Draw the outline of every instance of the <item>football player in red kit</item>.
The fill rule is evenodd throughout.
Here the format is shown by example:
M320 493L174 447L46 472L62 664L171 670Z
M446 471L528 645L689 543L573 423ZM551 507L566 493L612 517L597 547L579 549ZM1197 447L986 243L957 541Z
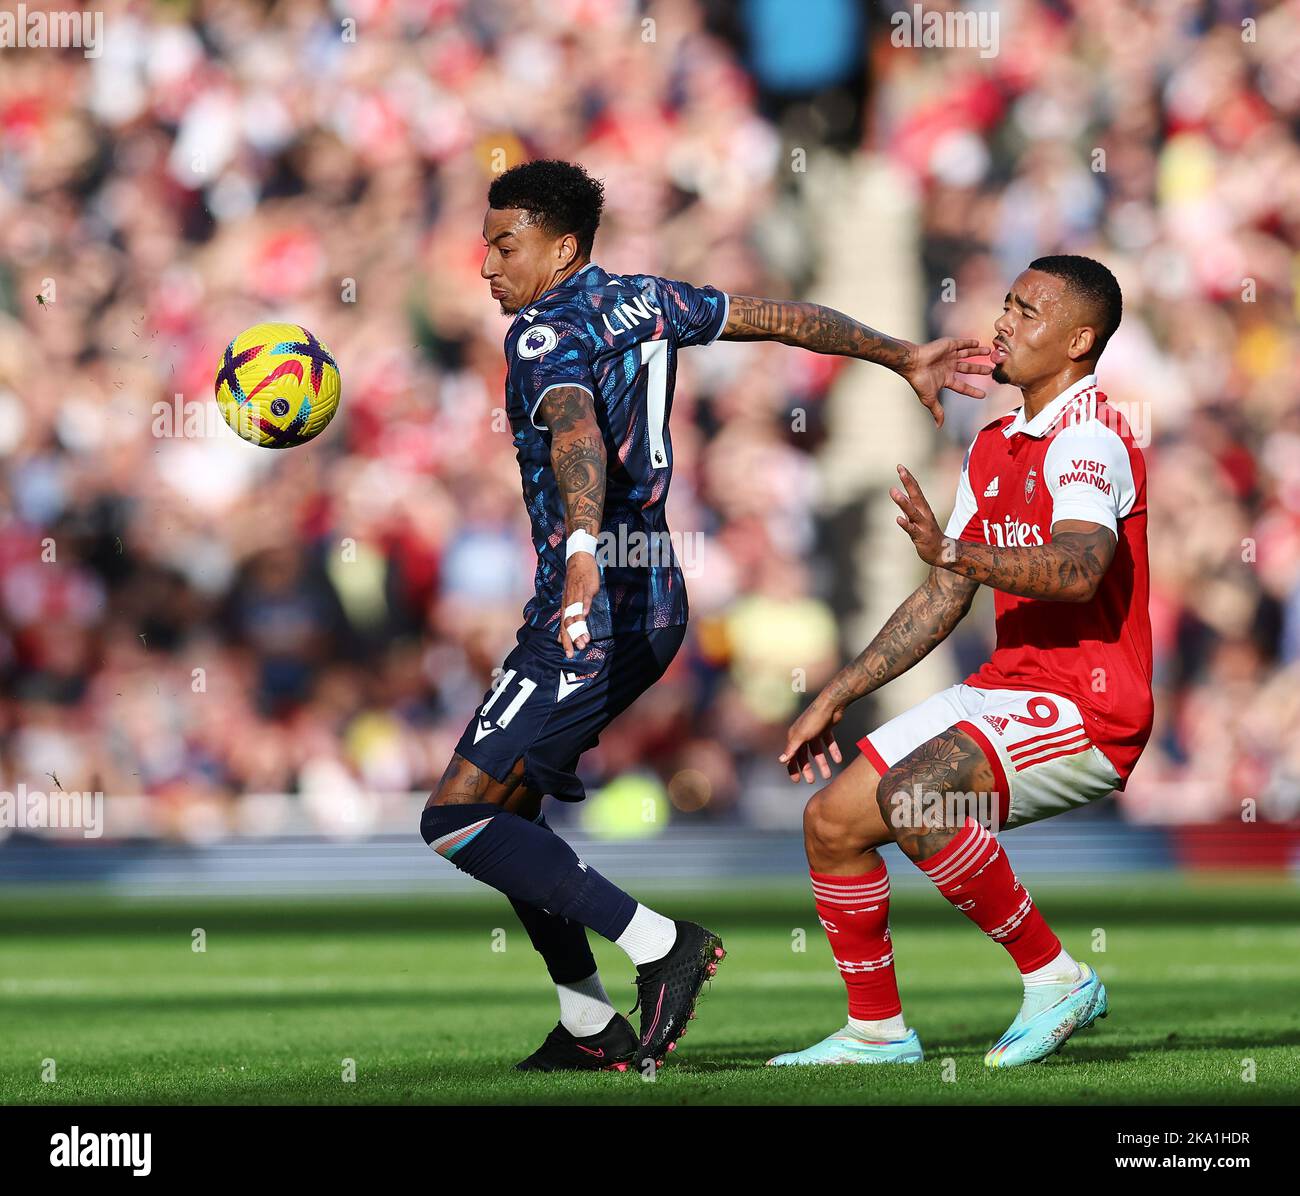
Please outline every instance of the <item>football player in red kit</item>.
M859 742L863 754L806 804L805 841L816 907L848 991L849 1023L816 1045L770 1060L775 1065L920 1061L922 1044L904 1020L893 964L887 867L876 849L893 841L960 911L1010 953L1024 981L1023 1005L1010 1027L984 1056L989 1067L1015 1066L1044 1058L1108 1011L1105 988L1089 965L1072 960L1016 876L996 833L1057 814L1122 789L1151 732L1152 713L1145 465L1126 422L1097 387L1096 364L1121 317L1121 292L1109 269L1088 258L1062 255L1037 259L1014 281L995 326L993 379L1021 389L1024 407L981 428L964 457L953 514L942 529L914 477L902 466L891 496L900 509L899 522L930 572L858 658L839 672L791 727L782 760L794 781L831 776L827 760L842 761L832 733L848 705L900 675L943 641L967 612L979 584L995 589L996 648L981 670L884 724Z

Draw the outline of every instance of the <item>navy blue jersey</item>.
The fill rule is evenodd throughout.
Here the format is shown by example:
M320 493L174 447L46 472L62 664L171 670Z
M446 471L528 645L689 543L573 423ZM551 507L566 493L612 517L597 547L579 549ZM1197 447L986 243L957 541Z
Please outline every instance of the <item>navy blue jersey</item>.
M602 589L587 620L593 638L684 624L688 613L683 576L669 536L665 513L673 460L669 430L678 348L712 342L726 323L728 302L725 293L646 275L613 276L592 262L518 314L505 337L507 405L537 557L535 593L523 610L528 624L558 630L565 575L566 526L564 505L551 465L551 435L539 418L539 403L550 388L575 385L591 393L607 454L607 489L596 557L602 573Z

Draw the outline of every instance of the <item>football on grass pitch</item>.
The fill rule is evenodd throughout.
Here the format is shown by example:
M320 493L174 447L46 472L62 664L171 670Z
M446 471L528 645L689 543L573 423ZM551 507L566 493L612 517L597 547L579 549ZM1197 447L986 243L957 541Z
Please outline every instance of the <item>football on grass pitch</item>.
M226 347L216 377L215 396L225 422L242 438L271 449L298 446L314 438L327 426L338 408L341 382L337 364L327 348L301 325L282 323L260 323L242 332Z

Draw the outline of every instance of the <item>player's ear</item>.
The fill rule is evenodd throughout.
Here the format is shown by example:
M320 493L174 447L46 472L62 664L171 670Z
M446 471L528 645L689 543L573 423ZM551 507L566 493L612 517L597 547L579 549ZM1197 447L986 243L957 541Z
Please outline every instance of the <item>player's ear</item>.
M1089 357L1094 350L1097 340L1096 330L1088 326L1083 326L1075 329L1067 351L1070 358L1076 361Z
M559 240L557 244L557 256L561 268L567 268L577 261L578 254L578 243L575 235L571 233L566 233Z

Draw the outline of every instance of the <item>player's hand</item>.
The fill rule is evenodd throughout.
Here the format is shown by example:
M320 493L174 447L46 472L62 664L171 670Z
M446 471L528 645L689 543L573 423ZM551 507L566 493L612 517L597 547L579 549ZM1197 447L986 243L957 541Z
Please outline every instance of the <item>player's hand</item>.
M600 588L600 572L595 557L587 552L576 552L567 559L564 595L561 606L561 629L557 638L563 647L567 658L572 658L575 650L581 651L591 642L591 635L584 629L593 601ZM570 635L570 628L576 624L581 624L575 637ZM581 604L581 613L575 609L572 614L565 613Z
M904 489L890 488L890 496L903 513L896 520L910 537L919 556L926 564L939 565L943 549L943 533L918 483L904 466L898 465L897 470Z
M984 398L985 392L966 381L963 375L987 375L993 372L993 364L972 359L989 356L992 350L975 339L943 338L914 347L910 363L900 372L912 387L920 400L931 412L937 426L943 426L944 414L940 399L941 390L948 389L973 398Z
M828 697L824 690L793 724L788 731L786 747L778 760L786 766L792 782L797 783L801 778L809 784L815 783L814 762L824 779L830 779L831 773L826 754L837 764L843 763L840 750L833 737L832 729L842 720L845 708Z

